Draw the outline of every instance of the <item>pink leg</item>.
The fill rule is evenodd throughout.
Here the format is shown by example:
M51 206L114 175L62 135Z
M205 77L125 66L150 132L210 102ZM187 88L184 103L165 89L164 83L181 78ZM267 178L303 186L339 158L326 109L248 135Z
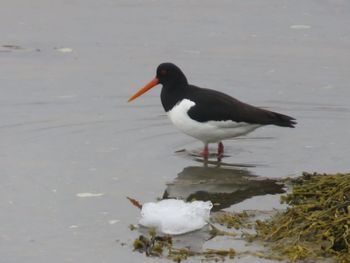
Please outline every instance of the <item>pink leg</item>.
M209 153L208 144L205 144L204 148L202 153L201 153L204 158L208 158L209 157Z
M224 146L222 142L219 142L218 145L218 158L221 158L223 156L224 150Z

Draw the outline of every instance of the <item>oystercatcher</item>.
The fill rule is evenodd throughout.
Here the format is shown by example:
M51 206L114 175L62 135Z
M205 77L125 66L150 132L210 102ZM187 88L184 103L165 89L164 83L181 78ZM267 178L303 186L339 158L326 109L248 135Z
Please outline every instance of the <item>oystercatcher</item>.
M186 77L179 67L171 63L163 63L158 66L156 73L156 77L129 98L128 102L132 101L156 85L161 83L163 86L161 92L161 100L163 107L173 124L183 132L203 142L204 148L202 155L207 158L209 154L208 147L208 143L218 143L218 157L222 156L224 151L222 140L248 134L258 128L265 125L273 125L293 128L296 124L295 118L275 112L263 109L247 104L221 92L209 89L202 88L189 84Z

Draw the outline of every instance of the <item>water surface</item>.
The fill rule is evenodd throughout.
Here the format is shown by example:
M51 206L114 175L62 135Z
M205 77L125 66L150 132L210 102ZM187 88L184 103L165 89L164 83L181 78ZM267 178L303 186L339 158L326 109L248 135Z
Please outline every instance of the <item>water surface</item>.
M0 80L1 86L0 109L0 244L1 261L8 263L31 262L150 262L154 260L132 251L131 245L138 232L131 232L127 225L138 222L139 211L129 204L125 196L131 196L143 202L153 201L164 196L186 198L199 197L213 199L217 204L216 209L270 209L278 205L276 193L280 193L281 187L272 180L297 175L304 171L337 172L348 171L350 123L349 92L350 49L350 6L348 1L309 1L298 3L291 1L172 1L90 1L58 2L17 0L3 2L0 11L0 26L2 34L0 53ZM203 167L202 162L175 152L180 150L197 151L201 149L201 143L177 131L170 123L163 111L159 98L160 86L130 104L126 103L128 97L154 76L156 65L168 60L179 65L193 84L226 92L246 102L294 116L298 122L297 128L264 127L247 136L225 142L227 156L223 161L228 165ZM230 245L229 240L217 240L202 244L207 247ZM242 257L234 262L253 262L251 257ZM255 258L256 262L268 262Z

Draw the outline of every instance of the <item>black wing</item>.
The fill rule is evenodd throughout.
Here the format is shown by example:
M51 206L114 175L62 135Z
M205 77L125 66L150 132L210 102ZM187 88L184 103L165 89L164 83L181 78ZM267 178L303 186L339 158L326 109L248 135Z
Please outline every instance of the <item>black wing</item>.
M199 88L190 84L186 98L188 98L197 104L189 110L188 113L191 118L199 122L206 122L211 120L222 121L231 120L237 122L244 122L254 124L268 125L270 124L285 127L289 127L293 128L296 123L295 119L292 117L263 109L244 103L221 92L219 92L214 90Z

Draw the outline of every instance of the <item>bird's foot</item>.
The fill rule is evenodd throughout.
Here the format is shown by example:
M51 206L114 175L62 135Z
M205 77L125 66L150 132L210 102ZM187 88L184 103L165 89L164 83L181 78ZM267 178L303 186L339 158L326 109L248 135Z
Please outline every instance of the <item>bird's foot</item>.
M222 161L221 160L224 155L224 146L222 142L219 142L218 145L218 150L217 157L218 161Z
M205 159L208 159L209 155L209 152L208 145L205 145L203 151L202 150L201 154Z

